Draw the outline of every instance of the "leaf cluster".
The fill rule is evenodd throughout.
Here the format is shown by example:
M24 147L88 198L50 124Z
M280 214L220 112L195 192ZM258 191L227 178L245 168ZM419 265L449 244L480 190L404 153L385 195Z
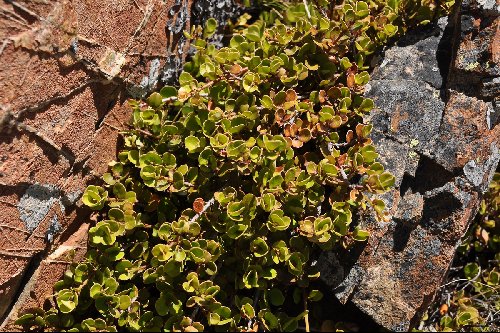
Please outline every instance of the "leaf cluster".
M99 212L99 222L89 230L89 250L83 262L72 265L62 280L55 285L56 306L46 312L33 312L19 318L18 323L70 331L201 331L210 328L233 331L259 330L295 331L300 320L308 321L307 303L321 300L323 294L311 284L321 275L314 266L320 253L367 239L370 234L352 221L357 212L371 207L380 220L385 219L384 202L376 197L394 185L394 176L384 170L370 136L372 126L363 122L363 118L375 105L362 95L369 80L368 65L371 55L404 29L410 9L398 0L358 1L348 0L341 3L318 1L311 5L288 3L281 13L275 10L264 13L252 24L241 21L226 47L218 49L207 41L216 29L217 21L209 19L203 29L196 27L186 33L197 51L181 73L178 87L166 86L143 101L131 100L132 116L130 130L124 131L124 146L103 178L104 186L89 186L82 197L83 204Z

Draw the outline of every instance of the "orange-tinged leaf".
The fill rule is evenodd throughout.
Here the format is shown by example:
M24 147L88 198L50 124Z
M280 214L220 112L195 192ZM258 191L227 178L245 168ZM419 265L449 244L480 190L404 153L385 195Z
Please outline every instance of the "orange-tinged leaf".
M327 95L325 91L324 90L320 90L319 93L319 98L318 96L320 103L325 103L326 99L327 99Z
M481 238L485 244L487 244L489 240L489 233L484 229L482 229L481 232Z
M292 102L297 100L297 96L296 92L292 89L290 89L286 91L286 99L285 97L286 102Z
M205 204L204 200L202 198L198 198L194 200L193 204L193 208L196 213L199 213L203 211L203 208Z
M236 75L240 73L241 73L242 69L242 67L238 64L233 64L231 68L230 69L230 73Z
M354 134L352 130L348 130L347 134L346 135L346 142L349 143L351 142L354 137Z
M446 304L442 304L440 307L439 312L441 316L445 316L443 315L447 314L448 310L448 305L445 303Z
M355 201L359 194L359 191L356 189L354 189L350 191L350 200L351 200Z
M291 126L290 124L286 124L284 128L284 136L286 137L290 137L291 135Z
M355 78L354 74L348 74L347 77L347 87L351 88L354 87L355 83Z
M299 131L299 140L303 142L308 142L311 138L311 133L308 128L304 128Z
M331 87L328 91L327 93L329 98L336 99L340 99L342 95L340 89L337 87Z
M303 146L303 142L299 140L294 139L293 141L292 139L292 146L296 148L299 148Z
M363 137L362 132L362 130L364 126L363 124L357 124L355 129L356 133L357 136L359 137Z
M339 165L343 165L345 162L347 158L347 154L344 154L340 155L337 159L338 166Z
M275 113L275 120L279 125L283 124L283 119L285 116L285 110L280 108Z

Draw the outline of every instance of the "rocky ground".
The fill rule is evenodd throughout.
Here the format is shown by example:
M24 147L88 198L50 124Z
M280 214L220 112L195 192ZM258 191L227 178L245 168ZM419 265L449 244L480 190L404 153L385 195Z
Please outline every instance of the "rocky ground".
M68 262L79 259L85 250L89 214L78 201L84 188L106 170L108 161L114 160L120 128L124 128L129 116L126 100L129 96L140 97L163 83L173 80L190 48L181 32L213 15L222 23L238 10L232 1L172 0L115 0L106 2L84 1L10 1L1 3L0 86L0 320L2 330L8 330L19 311L42 303L64 271ZM339 269L332 270L339 260L330 254L323 263L324 279L341 302L350 302L388 329L403 331L416 324L445 276L460 238L477 212L481 197L500 159L500 53L499 4L494 1L465 0L450 17L441 19L438 24L415 32L386 50L378 60L367 95L375 100L377 107L370 116L376 130L373 137L386 166L397 178L397 188L386 195L393 218L389 223L377 223L369 217L363 218L373 235L368 244L349 252L350 263Z

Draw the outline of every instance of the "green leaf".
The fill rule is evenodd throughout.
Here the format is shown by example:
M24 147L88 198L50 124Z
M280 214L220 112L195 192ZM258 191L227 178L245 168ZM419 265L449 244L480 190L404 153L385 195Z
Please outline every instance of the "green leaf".
M277 175L273 176L269 181L269 187L270 189L274 189L281 188L281 184L282 184L284 180L280 173Z
M103 188L99 186L89 185L85 191L82 197L82 202L87 206L94 210L99 210L103 208L108 196L108 192L103 189Z
M276 200L275 196L271 193L267 193L262 196L260 201L261 205L265 211L270 212L273 210L276 205Z
M292 274L297 276L301 275L303 271L304 259L302 254L295 252L291 254L291 255L288 259L287 266L288 264L288 271Z
M59 310L63 313L69 313L73 311L76 307L78 304L78 295L72 290L68 289L64 289L60 291L59 292L56 299Z
M215 32L217 28L218 23L217 22L214 18L210 18L206 21L205 28L204 33L205 33L207 37L208 37L212 36Z
M320 301L323 297L323 293L321 291L317 290L312 290L309 292L308 299L314 302Z
M480 271L480 267L476 263L472 262L465 265L464 270L465 277L470 280L474 278L478 275Z
M173 253L168 245L164 244L158 244L153 247L151 251L152 255L158 259L160 261L166 261L170 259L173 255Z
M246 144L246 142L242 140L237 140L230 142L226 149L228 157L237 158L241 156L247 149Z
M169 312L169 308L170 300L166 295L166 294L162 292L160 296L156 302L155 303L155 308L157 312L160 316L166 316Z
M387 172L383 173L379 176L379 178L380 182L384 188L384 189L392 187L395 183L395 177L391 174Z
M457 314L456 317L456 321L458 325L463 326L467 325L476 324L479 320L479 313L477 309L471 306L470 306L462 308Z
M247 225L239 224L235 224L227 230L227 236L233 239L237 239L241 237L245 232L248 228L248 226Z
M354 239L358 241L365 241L369 238L370 234L368 231L360 229L358 227L354 230L353 237Z
M251 244L251 249L255 256L256 257L261 257L265 256L268 252L269 251L269 247L266 242L263 238L257 237L259 238L254 239Z
M274 288L269 291L269 299L272 305L276 306L280 306L284 304L285 298L283 294L280 289Z
M259 287L258 281L259 279L257 271L254 269L250 269L243 277L243 281L246 289L256 288Z
M199 138L198 138L194 136L187 136L185 140L185 146L187 150L191 153L198 151L201 145Z
M148 97L147 101L148 105L152 107L153 108L157 108L162 105L162 96L160 93L156 92L154 92Z
M274 105L272 100L268 95L264 95L261 100L261 105L265 108L269 109L273 109Z
M186 86L190 84L194 79L190 74L184 71L184 72L181 73L179 77L179 84L182 86Z
M290 217L286 216L284 216L284 212L281 210L274 210L269 216L269 218L267 224L268 229L273 232L276 231L282 231L287 229L290 225L291 221Z
M367 112L371 111L374 107L374 103L372 99L367 98L363 100L363 101L359 107L361 111L366 112Z
M34 321L35 315L30 313L27 313L19 317L18 318L15 322L16 325L25 325L30 323Z
M246 318L251 319L255 317L255 311L252 306L251 304L247 303L243 305L241 310L242 316Z
M162 159L163 165L164 165L169 168L172 168L176 166L176 156L168 152L167 152L162 155Z
M164 98L177 97L178 92L177 89L177 88L170 86L164 86L160 91L160 95Z

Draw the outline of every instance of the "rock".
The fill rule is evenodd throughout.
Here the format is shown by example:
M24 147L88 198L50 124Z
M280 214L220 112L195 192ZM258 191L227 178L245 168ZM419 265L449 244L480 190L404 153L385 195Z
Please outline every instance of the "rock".
M392 219L387 223L378 222L371 216L361 216L361 224L370 230L372 235L367 243L350 251L342 267L334 270L325 268L340 261L329 253L319 260L324 282L328 284L342 303L351 302L385 328L394 331L408 331L416 323L431 301L446 274L460 240L476 213L482 196L488 185L499 162L500 132L497 109L500 69L500 43L498 5L487 0L464 2L449 20L440 19L439 24L415 32L387 50L381 64L374 70L367 96L373 98L377 107L370 116L375 132L372 137L381 155L381 161L396 177L396 188L383 196Z
M202 24L213 15L223 24L228 19L236 16L241 9L234 1L182 0L116 0L103 2L88 0L79 0L29 1L6 1L1 3L0 32L3 36L0 48L0 259L0 323L7 317L10 310L43 303L54 282L58 280L66 267L64 263L46 265L48 258L61 249L62 244L88 219L89 213L78 201L86 186L97 181L97 176L106 171L107 165L116 155L118 133L131 116L126 100L130 96L143 96L159 85L174 82L191 48L182 32L189 29L192 24ZM214 39L220 41L223 34L216 34ZM9 327L9 320L4 320L4 326Z

